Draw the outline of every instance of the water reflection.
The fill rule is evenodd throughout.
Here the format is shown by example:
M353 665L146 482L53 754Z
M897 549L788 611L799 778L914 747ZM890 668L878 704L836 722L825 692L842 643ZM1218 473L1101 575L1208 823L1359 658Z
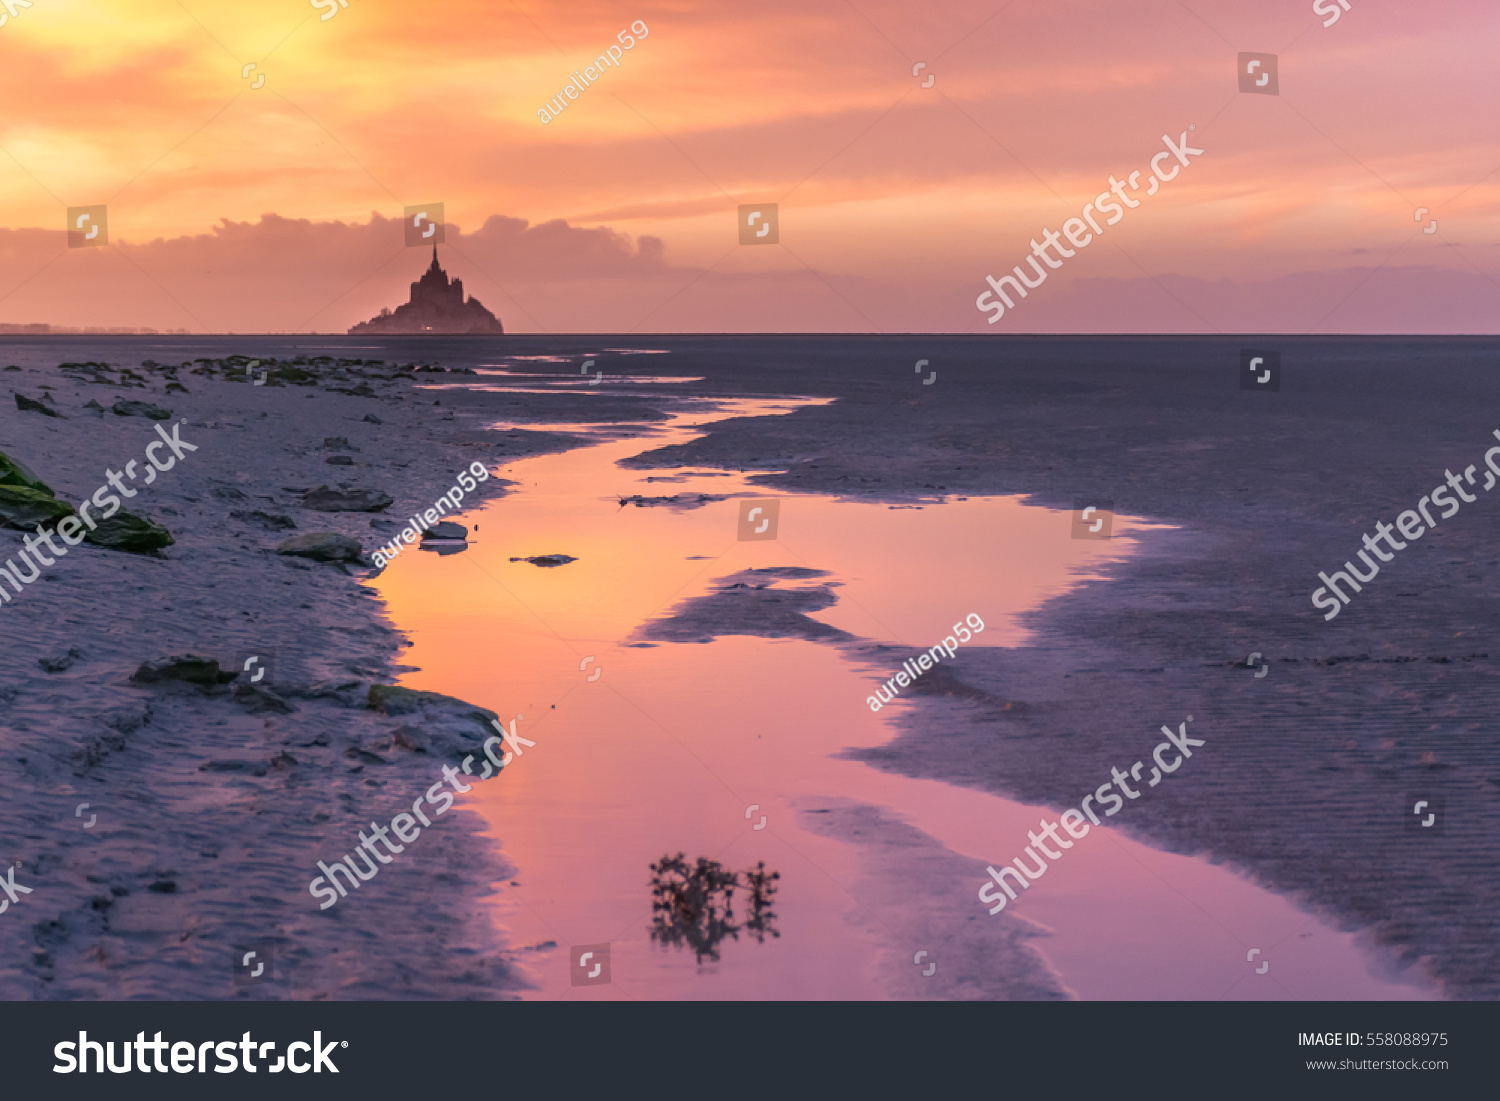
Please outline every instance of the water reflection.
M737 541L738 504L768 494L747 472L628 466L643 449L689 444L715 418L775 416L832 399L736 400L678 406L681 414L652 428L548 423L548 430L592 436L598 444L509 462L496 470L515 490L468 516L491 526L461 559L404 555L374 583L397 624L417 642L401 682L544 723L545 738L498 786L479 785L466 797L522 876L494 896L495 915L513 944L613 942L613 966L630 996L651 999L865 999L913 994L911 956L888 937L921 903L925 923L986 921L962 876L939 875L902 856L893 839L810 831L800 810L842 800L892 811L950 852L988 862L1000 837L1024 837L1048 808L869 766L844 751L888 744L899 725L864 706L872 684L896 671L848 646L809 641L805 635L726 634L712 617L679 641L639 647L637 632L687 601L721 592L724 578L748 570L828 570L839 600L804 616L829 630L908 647L944 635L961 609L983 616L986 647L1026 646L1025 616L1047 599L1108 574L1103 565L1127 552L1118 513L1112 541L1069 540L1068 514L1024 505L1016 498L973 498L920 509L806 493L783 496L778 541ZM1410 998L1411 989L1369 978L1351 935L1309 921L1309 914L1207 859L1160 852L1109 829L1104 842L1055 867L1044 895L1026 897L1027 917L1051 929L1046 955L1081 997L1213 999L1268 996L1244 977L1246 945L1276 943L1280 997ZM652 868L657 908L642 926L640 865L674 845L789 870L773 901L780 938L770 928L769 872L758 912L749 878L680 854ZM535 998L576 997L564 960L537 955ZM750 832L739 799L725 800L726 777L778 817L785 829ZM964 702L911 698L895 706L958 724ZM524 571L508 557L566 551L577 561ZM998 969L971 980L986 997L1005 996L1015 979ZM704 961L717 958L731 929L764 942L692 967L683 945ZM619 508L619 499L665 493L678 502ZM685 509L699 493L731 499ZM503 431L534 431L534 424L499 422ZM731 829L743 848L722 849Z
M720 960L719 945L727 936L738 942L741 930L762 944L767 936L779 938L772 906L780 877L778 872L766 873L764 861L742 873L729 872L718 862L701 857L691 866L680 852L676 857L667 856L652 866L653 925L650 931L652 942L677 947L690 946L699 962ZM733 895L737 888L749 894L749 917L743 924L736 924L733 911Z

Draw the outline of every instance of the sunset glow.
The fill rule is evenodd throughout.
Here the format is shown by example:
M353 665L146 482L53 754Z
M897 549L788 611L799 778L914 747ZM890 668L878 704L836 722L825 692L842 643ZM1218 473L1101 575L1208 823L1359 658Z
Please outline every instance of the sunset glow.
M1328 28L1307 4L1035 2L951 2L936 10L883 0L744 6L643 1L642 5L449 2L438 6L274 0L251 7L215 2L38 0L0 25L0 87L10 108L0 127L0 322L225 331L339 331L403 299L427 258L403 248L398 221L406 204L444 202L449 226L444 263L514 331L1084 331L1494 332L1497 308L1495 74L1491 59L1500 12L1476 0L1417 7L1362 0ZM996 326L973 306L987 275L1007 271L1039 238L1189 125L1205 154L1180 180ZM781 244L757 251L736 245L735 208L752 201L780 204ZM67 251L63 232L66 207L108 204L108 248ZM1236 55L1259 50L1279 56L1279 96L1244 95L1236 89ZM622 57L544 124L539 110L614 44Z

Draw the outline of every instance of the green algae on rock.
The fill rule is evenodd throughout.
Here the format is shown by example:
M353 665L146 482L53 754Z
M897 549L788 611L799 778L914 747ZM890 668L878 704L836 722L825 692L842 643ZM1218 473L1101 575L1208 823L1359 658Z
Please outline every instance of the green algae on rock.
M153 521L122 510L107 519L97 519L95 528L87 533L85 538L89 543L108 549L137 553L150 553L171 545L175 542L167 528Z

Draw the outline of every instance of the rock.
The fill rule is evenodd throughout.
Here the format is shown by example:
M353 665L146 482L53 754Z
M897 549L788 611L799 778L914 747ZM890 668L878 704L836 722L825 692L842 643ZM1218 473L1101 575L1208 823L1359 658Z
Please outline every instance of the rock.
M88 415L100 418L104 417L104 408L100 406L96 400L91 399L85 404L83 408L88 411Z
M229 514L232 518L248 523L257 523L271 530L288 530L295 529L297 525L291 518L277 514L270 514L260 510L249 511L243 510L234 510Z
M318 378L316 373L293 366L281 365L270 372L268 386L283 383L291 383L295 385L314 385Z
M311 700L318 699L332 699L345 708L363 708L367 706L367 688L366 683L358 680L322 680L310 685L296 686L283 689L283 695L291 697ZM296 743L328 745L325 732L324 741L313 743Z
M392 735L392 746L406 749L413 752L425 753L429 751L431 740L421 727L405 725L398 728Z
M258 686L247 684L240 684L233 689L233 696L250 714L270 713L289 714L296 709L272 690Z
M110 518L98 520L96 528L85 535L85 541L104 548L134 553L150 553L174 544L174 540L167 528L150 520L121 510Z
M440 521L422 532L422 539L465 540L467 535L467 527L454 522Z
M456 698L437 693L394 686L371 684L367 690L366 697L367 707L393 717L420 713L426 709L434 707L467 709L478 715L482 714L481 722L492 718L498 719L498 715L468 704Z
M550 568L570 563L576 561L575 557L562 554L550 554L530 557L511 557L510 562L524 561L540 567Z
M470 546L465 542L436 541L425 541L419 544L419 550L423 552L435 553L441 556L446 556L465 552Z
M0 485L0 519L13 527L34 530L36 525L52 523L74 513L74 507L58 500L48 492L12 485Z
M379 425L385 423L373 414L366 414L363 419L366 422Z
M123 745L125 736L131 735L152 721L153 711L149 702L143 703L132 703L127 706L106 711L98 716L99 721L118 734Z
M132 682L150 684L172 681L179 681L203 687L210 687L233 680L236 675L233 671L222 671L217 660L190 655L174 655L154 661L144 662L130 678Z
M495 769L485 756L482 747L487 740L500 734L493 723L499 720L495 713L455 698L436 693L383 685L371 685L368 691L368 707L389 716L417 716L419 721L401 726L395 743L418 752L426 752L460 761L469 756L473 757L470 775L478 780L495 774ZM504 747L491 747L497 756L505 752Z
M135 416L144 417L155 420L169 420L173 415L171 411L162 409L148 402L120 399L112 405L112 411L118 416Z
M350 537L330 532L320 532L297 536L285 541L276 548L276 554L308 558L323 562L359 561L364 554L359 542Z
M679 495L648 497L637 494L633 496L617 498L621 507L632 504L638 507L664 506L674 508L687 509L698 508L710 503L715 503L728 498L722 495L699 494L695 497L690 495Z
M18 410L38 412L48 416L61 419L61 415L44 403L15 392L14 396Z
M325 485L304 492L302 506L309 509L326 512L352 511L371 512L383 511L393 503L393 498L379 491L359 490L343 491L331 489Z
M346 747L344 757L358 761L362 764L385 764L389 763L386 759L355 744Z
M354 465L354 461L351 456L343 455L330 456L325 460L327 464L335 465L350 466Z
M221 499L232 500L243 500L247 499L245 494L237 488L230 486L217 486L210 489L213 496Z
M64 672L73 665L75 661L82 657L82 653L76 648L70 648L64 653L55 657L37 659L39 665L45 672L56 673Z
M0 485L8 485L37 490L49 496L55 495L53 490L22 463L0 452Z
M262 761L240 760L211 760L199 766L199 771L234 773L247 773L254 776L266 776L268 769L268 764ZM175 883L168 888L168 893L175 891ZM153 885L150 890L161 890L157 885Z
M324 439L323 448L327 450L358 451L359 449L352 446L347 438L343 437L330 437Z
M352 679L329 679L329 681L318 681L313 684L292 685L282 688L282 694L298 699L331 699L348 708L362 708L369 705L369 689L365 682ZM327 745L327 733L323 733L324 742L296 742L300 745L316 744Z

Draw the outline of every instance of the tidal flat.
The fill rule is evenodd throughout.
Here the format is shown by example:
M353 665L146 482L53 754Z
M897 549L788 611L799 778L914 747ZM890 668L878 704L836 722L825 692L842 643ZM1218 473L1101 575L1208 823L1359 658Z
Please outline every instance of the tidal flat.
M152 421L111 411L125 398L167 408L199 451L129 504L171 530L175 544L151 556L79 546L9 604L1 677L8 860L31 890L0 917L0 988L8 998L496 998L566 993L565 944L614 940L650 997L1495 997L1500 740L1495 727L1493 503L1483 497L1410 549L1331 623L1307 597L1371 529L1491 446L1489 340L1278 338L1285 375L1278 394L1240 391L1232 338L514 337L501 338L43 338L0 341L9 388L62 414L0 409L0 447L74 501L140 450ZM1056 816L1188 713L1211 744L1180 774L1108 821L1113 838L1227 877L1178 883L1172 918L1196 945L1192 973L1153 985L1151 959L1122 976L1086 944L1148 936L1152 912L1065 930L1067 914L1129 892L1130 854L1053 872L996 919L975 898L986 865L1014 857L1025 831L999 803ZM741 729L712 697L768 661L789 689L785 707L821 729L802 790L784 778L805 763L747 756L786 812L758 833L727 791L699 807L664 781L658 808L600 811L623 838L598 894L548 911L529 890L582 858L549 815L572 799L580 813L653 784L648 726L561 764L544 763L649 698L677 708L666 727L713 768L755 747L700 739L693 724ZM730 943L707 969L649 943L644 854L660 842L750 857L780 831L782 934L773 944ZM385 822L485 737L483 715L528 714L537 744L364 887L321 914L307 884L374 820ZM373 548L477 459L495 474L460 516L474 543L457 555L404 554L389 569L275 553L289 537L326 532ZM976 608L992 627L876 719L863 704L874 685ZM270 684L133 681L140 664L191 653L234 667L266 652ZM737 541L734 512L750 493L782 499L779 541ZM236 987L230 953L246 942L276 946L277 982ZM1072 540L1067 515L1081 498L1112 501L1114 540ZM517 645L522 619L462 612L498 586L548 621ZM625 560L648 547L691 571L633 591ZM370 687L398 684L452 696L401 715L371 704ZM316 488L390 496L382 511L323 511L305 506ZM1236 926L1261 894L1280 898L1305 928ZM1347 971L1327 975L1296 945L1346 940ZM1442 800L1440 831L1411 827L1409 801L1424 793ZM547 505L525 474L555 461L546 491L598 510ZM605 608L604 636L573 628L567 609ZM262 387L232 354L288 366ZM1264 976L1245 965L1248 945L1274 961ZM554 569L490 561L570 556ZM0 533L0 559L23 548L16 530ZM585 356L605 372L600 386L578 377ZM941 960L929 977L910 960L920 950ZM674 496L692 507L622 507ZM810 922L832 906L842 927Z

